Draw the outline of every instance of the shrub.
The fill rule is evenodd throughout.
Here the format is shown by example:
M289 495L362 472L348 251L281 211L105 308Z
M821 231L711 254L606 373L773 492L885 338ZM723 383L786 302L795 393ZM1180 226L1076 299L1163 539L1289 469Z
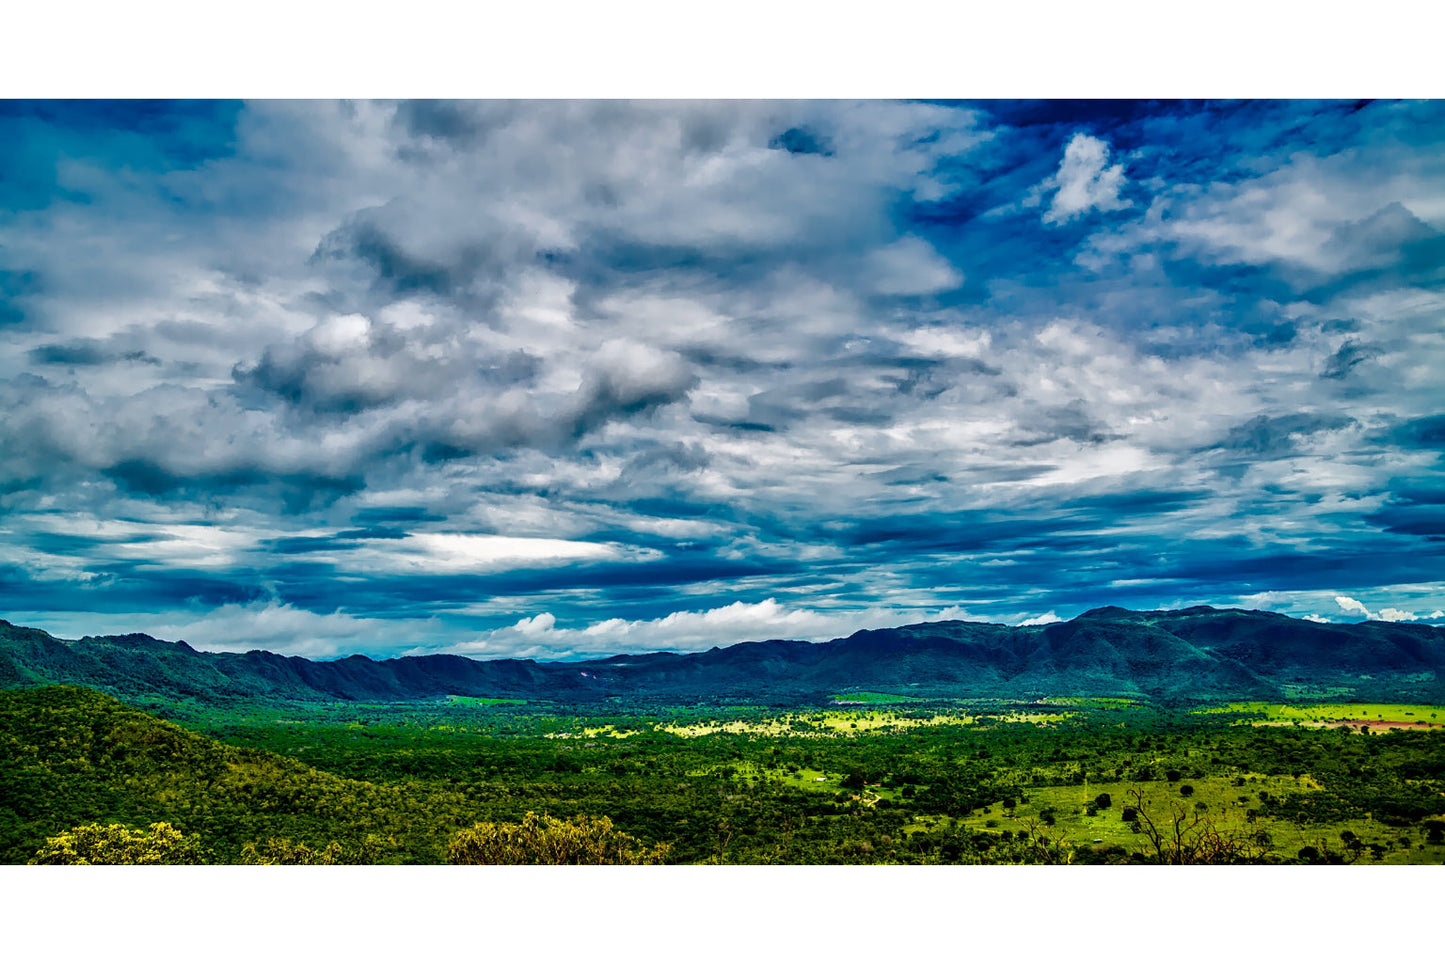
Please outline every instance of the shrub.
M199 836L183 834L167 823L153 823L147 830L132 829L120 824L99 825L94 823L75 827L47 840L32 860L31 864L92 865L196 864L205 862L206 853L199 843Z
M580 815L568 821L528 812L521 823L478 823L454 837L448 849L448 863L468 865L582 865L605 864L641 865L663 863L668 848L665 844L650 848L640 840L615 830L609 818Z

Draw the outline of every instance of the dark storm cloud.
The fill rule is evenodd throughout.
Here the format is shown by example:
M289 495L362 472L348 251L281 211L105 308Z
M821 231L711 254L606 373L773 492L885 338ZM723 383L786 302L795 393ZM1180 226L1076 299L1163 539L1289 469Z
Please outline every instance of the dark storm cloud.
M785 150L793 154L815 154L829 157L832 153L826 139L804 128L791 127L769 141L769 147Z
M1411 448L1432 449L1445 449L1445 415L1433 415L1408 421L1395 427L1389 437L1398 444Z
M119 350L97 339L74 339L65 343L49 344L31 350L28 355L34 363L42 365L86 366L111 364L118 362L130 362L157 365L161 363L158 358L141 349Z
M1328 360L1321 374L1323 378L1343 379L1357 366L1364 362L1380 356L1383 352L1379 347L1350 340L1345 342Z
M1301 414L1270 416L1261 415L1231 429L1222 441L1218 443L1218 448L1257 456L1276 457L1294 453L1303 441L1318 432L1339 430L1358 424L1353 418L1341 415Z

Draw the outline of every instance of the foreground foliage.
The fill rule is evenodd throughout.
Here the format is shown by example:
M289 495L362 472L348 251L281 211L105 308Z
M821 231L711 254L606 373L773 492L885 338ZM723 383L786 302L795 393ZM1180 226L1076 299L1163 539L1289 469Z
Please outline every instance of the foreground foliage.
M579 816L564 820L528 812L520 823L479 823L457 835L448 847L448 863L467 865L643 865L663 863L668 849L666 844L650 847L633 837L615 830L610 819Z
M186 836L167 823L157 823L144 830L131 829L119 824L102 825L93 823L76 827L48 839L32 860L33 864L92 865L199 864L209 861L197 835Z

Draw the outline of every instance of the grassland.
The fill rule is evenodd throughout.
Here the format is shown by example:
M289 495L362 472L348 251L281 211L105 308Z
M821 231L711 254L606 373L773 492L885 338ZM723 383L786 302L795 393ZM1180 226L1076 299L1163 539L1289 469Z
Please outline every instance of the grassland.
M446 697L447 704L462 706L526 705L526 700L518 699L471 697L472 696L450 695Z
M1343 703L1286 704L1255 702L1235 702L1201 709L1199 713L1215 715L1227 714L1239 716L1241 722L1256 725L1275 725L1334 726L1346 723L1377 728L1392 727L1422 727L1445 726L1445 707L1419 704Z

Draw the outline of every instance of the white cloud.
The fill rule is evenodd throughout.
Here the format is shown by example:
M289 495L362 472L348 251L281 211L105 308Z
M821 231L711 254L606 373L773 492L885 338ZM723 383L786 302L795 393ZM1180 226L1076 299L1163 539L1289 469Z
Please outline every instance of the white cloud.
M1375 618L1364 604L1355 599L1345 596L1336 596L1335 600L1342 610L1346 612L1356 612L1368 619Z
M963 610L954 607L938 613L917 609L872 608L860 611L826 611L788 607L771 598L758 603L737 602L703 611L677 611L653 620L609 619L578 628L558 627L556 618L548 612L520 620L511 626L482 633L473 641L455 646L446 651L481 658L520 657L566 658L611 654L662 651L695 651L742 642L775 639L825 641L851 634L862 629L892 627L911 622L963 617ZM407 654L420 654L429 650L417 649Z
M870 253L866 259L866 274L876 292L887 295L922 295L933 294L958 287L964 280L963 276L926 241L914 236L908 236Z
M1033 626L1050 624L1063 621L1054 611L1050 610L1044 614L1032 617L1024 620L1019 623L1022 626Z
M336 551L331 557L340 568L350 571L449 574L499 571L518 568L555 566L576 562L642 557L651 553L632 551L624 552L619 546L569 540L435 532L411 534L399 540L383 539L366 540L366 548Z
M1046 224L1064 224L1092 210L1109 211L1130 207L1132 203L1119 197L1119 192L1126 182L1123 163L1108 166L1110 148L1106 141L1078 132L1067 145L1057 174L1044 184L1056 189L1049 208L1042 217Z
M413 642L439 630L438 623L428 620L404 620L355 617L342 611L320 614L271 599L243 604L226 604L195 618L178 613L158 615L144 614L111 617L118 631L140 631L169 641L185 641L197 650L242 652L259 649L290 656L300 656L315 659L371 651L387 654L401 642Z
M1412 621L1417 620L1422 617L1412 612L1389 606L1383 607L1376 613L1372 613L1364 604L1352 598L1344 596L1337 596L1336 601L1345 612L1357 612L1370 620L1393 622Z

